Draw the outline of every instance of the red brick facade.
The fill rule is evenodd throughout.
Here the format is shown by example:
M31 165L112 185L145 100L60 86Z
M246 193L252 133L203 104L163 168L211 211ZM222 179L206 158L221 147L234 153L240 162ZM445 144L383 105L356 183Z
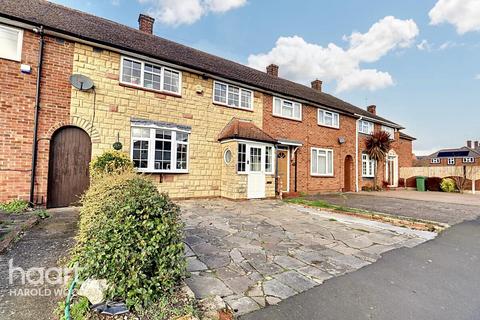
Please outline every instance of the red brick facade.
M28 201L29 197L31 170L35 99L39 46L39 35L25 29L23 37L22 55L21 62L0 59L0 126L2 130L0 136L0 201L19 197ZM70 111L70 85L68 79L72 72L73 54L73 43L47 36L45 40L40 102L41 110L39 118L37 171L35 201L39 203L45 203L48 172L49 139L52 133L51 129L61 123L68 123ZM21 64L30 65L32 70L30 74L21 74L20 69Z
M345 163L347 156L354 160L356 155L356 119L346 115L340 114L340 124L339 129L317 125L317 108L303 104L302 109L302 121L297 121L275 116L272 113L273 96L264 95L264 119L263 129L277 139L295 140L303 144L297 151L297 161L291 158L290 173L290 191L302 192L311 194L320 192L345 191L355 191L355 166L352 162L350 176L350 190L345 180ZM311 147L318 148L332 149L334 156L334 172L333 177L320 177L311 175ZM399 132L395 132L395 139L392 144L392 148L398 156L399 167L412 165L412 140L400 139ZM373 178L362 178L362 152L365 148L365 142L368 135L359 134L359 151L358 163L359 189L365 186L373 186ZM385 178L385 161L378 165L378 182L380 186ZM375 130L380 130L381 126L375 123ZM344 138L345 142L341 144L338 138ZM297 179L295 188L295 171Z

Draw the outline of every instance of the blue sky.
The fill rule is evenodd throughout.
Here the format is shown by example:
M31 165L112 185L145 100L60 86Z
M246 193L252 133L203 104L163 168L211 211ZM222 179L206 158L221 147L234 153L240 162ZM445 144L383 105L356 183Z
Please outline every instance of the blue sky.
M305 0L299 1L275 0L121 0L89 1L55 0L60 3L137 28L138 13L145 12L156 17L155 33L159 36L261 69L265 64L274 62L280 65L280 75L306 84L318 77L324 81L324 90L360 107L376 103L378 114L406 126L405 132L418 138L413 149L421 155L439 148L463 146L467 139L480 139L480 90L480 0L421 0L386 1L374 0L364 1L352 0L334 1Z

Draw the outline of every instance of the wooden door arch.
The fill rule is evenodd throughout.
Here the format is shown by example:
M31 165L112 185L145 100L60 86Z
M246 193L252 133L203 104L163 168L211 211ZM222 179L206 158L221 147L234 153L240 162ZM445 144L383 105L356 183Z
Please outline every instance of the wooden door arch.
M350 192L354 191L353 188L352 178L353 162L353 158L350 154L345 157L344 166L344 186L343 191L346 192Z
M91 151L92 147L90 137L83 129L72 126L67 126L58 129L52 136L50 143L49 164L47 198L47 207L64 207L76 204L81 196L89 186L89 165L91 158Z

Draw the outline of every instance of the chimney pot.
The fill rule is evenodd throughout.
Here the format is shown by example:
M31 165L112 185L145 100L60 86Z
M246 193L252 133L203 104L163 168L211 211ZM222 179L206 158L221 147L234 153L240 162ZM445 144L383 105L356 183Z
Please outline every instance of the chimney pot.
M270 64L270 65L266 67L267 74L272 75L270 76L278 77L279 66L274 64Z
M155 19L151 17L144 14L140 14L138 19L139 25L139 30L145 33L149 34L153 34L153 27Z
M321 92L322 90L322 83L324 83L320 80L317 79L313 81L312 80L311 85L312 89L314 89Z
M472 141L471 140L467 140L466 143L466 144L468 148L472 148Z
M371 105L367 107L367 111L373 114L374 115L376 115L376 105Z

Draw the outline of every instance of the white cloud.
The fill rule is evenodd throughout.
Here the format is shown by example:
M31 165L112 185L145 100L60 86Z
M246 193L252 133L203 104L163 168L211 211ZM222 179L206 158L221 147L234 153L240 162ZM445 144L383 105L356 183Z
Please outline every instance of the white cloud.
M480 73L478 74L476 74L474 78L476 80L480 80Z
M431 51L432 49L432 45L428 42L429 41L425 39L418 43L416 47L420 50L423 51Z
M476 0L439 0L431 10L429 14L431 21L429 22L433 25L437 25L443 23L449 23L455 26L458 33L461 34L472 31L480 31L480 1Z
M152 5L149 11L150 14L161 22L168 25L176 26L184 24L191 24L199 20L203 16L210 12L215 13L223 13L242 6L246 4L248 0L138 0L140 3Z
M307 83L317 78L327 81L336 81L338 92L361 88L371 90L375 90L391 86L394 82L390 74L374 69L364 69L360 68L360 63L369 63L377 61L384 56L397 48L410 47L419 32L418 28L413 20L401 20L388 15L371 26L368 32L364 33L354 32L349 36L343 36L344 40L349 41L349 47L345 49L333 43L329 44L325 47L307 42L299 36L287 37L279 37L274 48L267 53L249 55L248 64L253 67L263 71L267 65L274 63L280 66L280 74L284 77L298 82Z

